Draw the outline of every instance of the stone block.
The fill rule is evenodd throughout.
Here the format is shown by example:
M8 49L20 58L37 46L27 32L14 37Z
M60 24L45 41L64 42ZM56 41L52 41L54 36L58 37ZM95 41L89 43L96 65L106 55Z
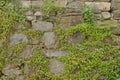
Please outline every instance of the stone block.
M26 35L20 33L16 33L10 36L10 44L16 44L23 43L27 43L28 41L28 39Z
M111 14L108 12L102 12L101 14L104 20L105 19L110 19L111 18Z
M32 21L32 29L34 30L47 31L51 31L53 28L53 24L51 22L39 21Z
M83 20L81 16L65 16L67 17L62 17L60 21L60 25L62 29L66 29L70 27L70 26L74 26L83 22Z
M109 2L85 2L85 4L86 4L92 8L94 13L106 12L110 11L111 3Z
M50 60L49 66L48 67L50 72L54 74L57 74L58 75L63 73L64 68L64 64L61 62L57 60Z
M116 19L120 19L120 10L117 10L113 11L113 18Z
M44 43L47 48L55 48L55 44L56 40L55 33L53 32L45 32L42 38L42 42Z

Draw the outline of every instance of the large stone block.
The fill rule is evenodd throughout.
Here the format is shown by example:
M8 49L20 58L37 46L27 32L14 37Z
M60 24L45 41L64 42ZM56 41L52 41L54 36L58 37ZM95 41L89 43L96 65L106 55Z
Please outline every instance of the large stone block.
M111 14L108 12L102 12L101 14L104 19L110 19L111 18Z
M45 31L49 31L53 29L53 24L50 22L38 21L32 21L32 29L35 30Z
M20 1L20 3L21 7L25 8L29 8L31 5L31 1L22 1L24 0Z
M34 49L37 48L36 46L28 45L23 51L20 55L20 58L29 59L31 56L32 58L33 52L34 54Z
M55 6L62 7L66 7L68 2L68 0L58 0L56 1L55 2Z
M120 10L117 10L113 11L113 18L116 19L120 19Z
M48 67L50 72L54 74L57 74L58 75L63 73L64 68L64 64L61 62L57 60L50 60L49 66Z
M31 6L34 7L39 7L43 5L44 3L44 1L42 0L33 0L35 1L31 1Z
M85 4L86 4L92 8L94 13L106 12L110 11L111 3L109 2L85 2Z
M117 0L112 0L111 5L111 7L113 11L116 10L120 10L120 0L119 1Z
M69 8L80 9L80 11L83 7L83 2L79 1L74 1L70 2L67 6Z
M10 36L10 44L16 44L23 43L27 43L28 41L28 39L26 35L20 33L16 33Z
M45 32L42 38L42 42L44 43L47 48L55 48L55 43L56 39L55 34L54 32Z
M83 20L81 16L65 16L67 17L62 17L60 21L60 25L62 29L66 29L70 27L70 26L74 26L83 22Z

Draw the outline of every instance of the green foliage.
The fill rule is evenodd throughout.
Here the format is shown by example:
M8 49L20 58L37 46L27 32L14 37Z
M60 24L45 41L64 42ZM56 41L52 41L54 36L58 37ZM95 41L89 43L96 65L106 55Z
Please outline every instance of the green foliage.
M82 24L75 26L66 30L61 30L63 29L58 28L57 32L59 37L60 49L66 50L69 54L67 56L60 58L59 58L65 65L65 70L63 75L61 76L66 80L97 80L102 76L104 76L105 80L109 80L113 79L113 80L119 77L120 76L119 71L119 51L115 48L109 43L104 43L103 41L107 36L111 36L110 32L110 28L109 27L105 28L95 27L88 24ZM67 43L67 37L76 33L76 32L80 32L85 36L84 39L83 44L79 45L72 45ZM91 47L92 47L96 48L92 51L91 52ZM92 38L92 42L91 40L89 41L88 37L90 37Z
M69 35L73 35L74 33L81 32L84 37L84 44L85 44L89 41L86 39L91 38L94 40L92 41L98 42L102 41L106 36L110 36L110 31L109 33L110 28L108 27L105 28L95 27L85 23L81 24L80 24L76 26L70 28L66 30L61 30L63 29L58 28L57 33L59 37L59 41L61 45L69 45L65 42L67 42L67 39Z
M89 24L94 25L94 15L91 9L88 5L84 4L84 9L83 7L82 15L84 22Z
M25 20L24 17L21 12L21 9L15 5L10 5L10 1L8 1L2 0L4 1L0 1L0 40L6 40L6 39L9 33L10 34L12 32L14 31L12 31L14 27L13 26L14 23L17 22L24 24Z
M45 4L41 6L41 9L44 14L43 18L46 19L48 19L49 18L51 14L58 14L62 12L63 10L63 8L59 7L54 5L54 2L57 0L45 0L44 3Z
M26 31L21 32L24 33L26 35L28 35L26 36L30 39L33 39L37 37L41 38L42 32L41 32L38 30L39 31L30 29Z

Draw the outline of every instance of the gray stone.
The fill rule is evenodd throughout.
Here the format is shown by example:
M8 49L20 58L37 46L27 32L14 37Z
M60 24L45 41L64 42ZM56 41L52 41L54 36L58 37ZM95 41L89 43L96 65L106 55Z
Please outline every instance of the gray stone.
M43 5L44 3L44 1L42 0L32 0L31 5L33 7L37 7L38 5L38 7Z
M20 57L27 59L30 59L28 58L32 57L33 53L34 53L34 49L38 47L37 46L29 45L25 48L25 49L20 55Z
M119 78L115 80L120 80L120 78Z
M49 71L54 74L57 74L58 75L63 73L64 68L64 64L62 62L55 60L50 60L49 66L47 67L49 67Z
M115 25L117 25L117 21L115 20L106 20L102 21L98 21L97 22L96 21L97 25L102 26Z
M2 73L8 77L12 76L16 76L21 74L21 70L19 70L19 68L15 66L11 65L9 65L5 66L2 70Z
M83 7L83 3L80 1L74 1L70 2L67 6L68 8L81 9L81 11Z
M111 0L111 6L112 10L120 10L120 0Z
M27 37L26 36L26 35L20 33L16 33L10 36L10 44L16 44L23 43L27 43L28 41Z
M62 57L66 55L68 53L65 51L53 50L47 50L45 54L45 56L50 58L55 57Z
M111 17L110 13L108 12L102 12L101 14L104 19L110 19Z
M54 48L55 47L55 43L56 39L54 32L45 32L42 38L42 42L44 43L47 48Z
M77 33L73 33L75 34L69 36L67 40L69 44L73 45L77 45L82 44L84 39L83 38L82 33L78 32Z
M49 31L53 29L53 24L50 22L38 21L32 21L32 28L35 30L45 31Z

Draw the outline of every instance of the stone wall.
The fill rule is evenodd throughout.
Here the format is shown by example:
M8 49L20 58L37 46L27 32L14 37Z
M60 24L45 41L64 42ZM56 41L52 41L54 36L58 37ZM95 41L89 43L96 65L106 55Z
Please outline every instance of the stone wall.
M94 13L95 19L98 20L98 24L115 24L119 23L120 15L120 10L119 12L120 8L119 9L120 2L117 0L86 0L85 4L89 5L92 9ZM63 15L62 21L60 22L65 22L62 24L66 24L62 26L64 26L69 25L67 26L77 24L81 22L81 12L83 8L83 0L57 0L54 4L57 6L67 8L64 12L66 12ZM22 0L21 3L22 7L24 7L28 8L32 6L39 6L44 5L44 0ZM103 20L104 18L104 22L101 23L99 20ZM32 16L33 17L28 16L30 17L26 17L30 19L34 17ZM40 14L38 15L41 15L41 13L39 12ZM37 15L36 12L35 15ZM72 22L74 23L71 23Z
M9 37L9 45L12 46L18 45L20 43L27 43L27 46L21 51L20 55L17 55L18 59L30 59L33 54L35 48L40 48L41 50L41 54L51 60L49 60L48 68L51 73L58 75L64 72L64 64L55 58L60 58L65 56L69 53L67 51L61 50L59 48L58 41L56 33L56 21L58 17L54 15L50 17L50 19L46 21L45 19L44 21L42 16L44 15L40 9L32 7L35 6L39 6L44 5L44 1L42 0L21 0L20 3L23 8L27 8L24 13L26 19L26 23L25 28L18 24L16 24L15 29L16 30L13 35L12 33ZM118 0L86 0L86 2L85 3L90 6L93 10L95 17L95 18L98 22L98 24L103 25L115 24L119 23L120 19L120 1ZM83 3L82 0L57 0L55 3L55 5L66 8L64 12L61 15L61 17L59 21L60 25L60 26L64 31L64 29L68 29L70 26L74 26L83 22L83 20L81 16L81 12L83 7ZM33 73L29 68L27 65L22 65L22 63L16 65L16 63L14 64L9 64L3 68L1 72L2 72L3 76L1 77L6 78L11 76L15 76L14 80L26 80L25 77ZM70 36L68 42L69 43L74 45L83 43L83 37L81 33L77 33L77 34ZM120 49L120 28L116 28L112 30L112 34L115 35L116 40L115 43L117 44L113 45L119 49ZM36 33L37 31L42 33L39 34L38 37L34 37L35 34L33 34L32 39L29 39L25 32L26 29L27 31L31 30ZM105 21L101 22L99 21L103 16L104 20ZM21 69L20 68L21 66L24 66L23 70L23 74ZM42 80L46 80L44 79L39 79ZM32 35L30 34L28 33L28 35ZM23 32L20 31L23 30Z

